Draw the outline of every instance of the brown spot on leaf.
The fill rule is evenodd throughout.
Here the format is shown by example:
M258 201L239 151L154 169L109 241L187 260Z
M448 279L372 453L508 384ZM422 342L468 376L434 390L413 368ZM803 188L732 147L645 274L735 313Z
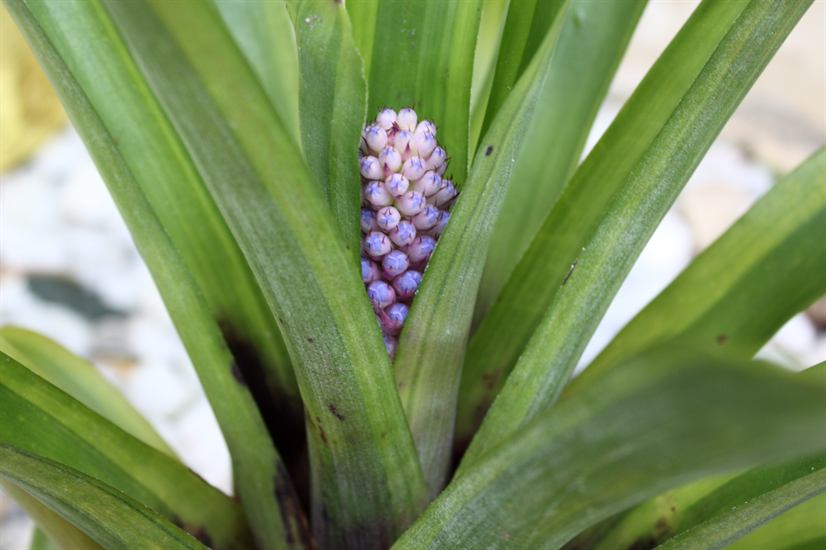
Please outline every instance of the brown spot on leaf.
M568 281L572 275L577 265L577 261L574 261L571 265L569 269L562 282L562 286L564 286Z
M490 156L492 153L494 148L493 145L488 145L485 150L485 156Z
M313 337L308 336L306 339L309 343L313 343L315 342L315 338Z
M344 421L346 418L343 414L338 411L335 405L331 403L328 406L329 411L340 421Z
M722 333L717 336L716 341L717 343L722 345L728 341L728 335Z

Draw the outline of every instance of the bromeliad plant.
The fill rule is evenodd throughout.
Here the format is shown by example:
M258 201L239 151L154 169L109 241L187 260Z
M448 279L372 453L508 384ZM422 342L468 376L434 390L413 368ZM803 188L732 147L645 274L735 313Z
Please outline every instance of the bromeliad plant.
M106 181L152 274L207 394L231 451L236 499L228 498L183 467L160 437L88 364L43 338L20 329L4 328L0 384L0 483L41 526L34 543L74 548L285 548L563 547L579 548L714 547L777 548L822 545L826 539L826 389L824 364L795 375L749 360L783 323L826 291L826 152L821 151L780 182L631 322L573 384L570 376L598 322L646 242L723 125L812 0L705 0L670 44L586 159L578 163L586 135L644 6L643 0L406 0L248 2L240 0L6 0L6 5L38 54ZM433 252L395 229L431 231L436 212L421 215L421 208L446 206L457 191L432 192L438 175L460 190ZM433 123L412 125L412 111L384 112L364 131L367 114L409 106ZM392 285L413 267L412 285ZM380 330L392 345L400 329L392 363ZM391 290L407 302L391 312ZM449 174L436 161L449 150Z

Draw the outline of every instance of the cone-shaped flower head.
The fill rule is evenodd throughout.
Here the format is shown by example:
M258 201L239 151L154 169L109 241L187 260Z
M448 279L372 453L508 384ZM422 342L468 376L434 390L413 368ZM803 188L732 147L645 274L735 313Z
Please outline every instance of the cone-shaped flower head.
M382 109L375 120L365 126L359 146L359 170L362 177L362 201L361 220L362 242L362 276L390 357L395 355L397 340L436 244L450 217L448 210L458 194L453 182L443 177L447 168L449 157L436 140L437 129L432 121L418 119L418 114L412 108L403 108L397 112L391 109Z

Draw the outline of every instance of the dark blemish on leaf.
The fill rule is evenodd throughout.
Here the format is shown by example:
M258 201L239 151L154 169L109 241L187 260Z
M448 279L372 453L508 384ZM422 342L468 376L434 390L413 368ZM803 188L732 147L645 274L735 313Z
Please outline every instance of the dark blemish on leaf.
M490 390L494 389L498 381L499 377L499 372L497 371L486 373L482 375L482 382L486 389Z
M344 421L346 417L338 411L335 405L333 404L329 404L328 407L329 411L340 421Z
M327 447L328 443L328 442L325 431L322 425L318 424L319 435L322 441Z
M574 261L571 265L569 270L565 276L562 282L562 286L563 286L567 283L574 271L576 267L578 261Z
M722 345L728 341L728 335L724 334L719 334L716 339L717 343Z
M242 372L237 364L233 359L231 366L231 371L233 376L241 385L246 386L246 382L245 381Z
M310 544L311 538L308 522L284 465L280 461L276 461L273 481L275 497L279 505L279 510L285 530L287 546L291 547L298 543L303 547L314 547Z
M659 545L655 537L647 535L639 539L638 539L628 546L628 550L651 550Z
M313 343L315 342L315 338L307 336L309 337L306 338L309 343Z
M204 545L209 548L213 548L213 542L211 538L204 528L201 527L190 531L190 534L198 540Z
M492 153L494 148L493 145L488 145L485 150L485 156L490 156Z

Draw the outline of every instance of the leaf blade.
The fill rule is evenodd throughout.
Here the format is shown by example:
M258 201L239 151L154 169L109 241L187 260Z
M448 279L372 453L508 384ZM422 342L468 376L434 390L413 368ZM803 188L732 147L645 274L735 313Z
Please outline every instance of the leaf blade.
M643 355L613 369L576 399L568 400L541 414L456 477L451 484L395 546L399 549L445 544L484 545L494 541L518 547L559 547L584 529L636 503L687 481L760 463L790 459L826 448L826 437L820 427L826 417L826 403L822 400L823 384L811 384L779 369L761 368L696 352L677 353L671 348Z

